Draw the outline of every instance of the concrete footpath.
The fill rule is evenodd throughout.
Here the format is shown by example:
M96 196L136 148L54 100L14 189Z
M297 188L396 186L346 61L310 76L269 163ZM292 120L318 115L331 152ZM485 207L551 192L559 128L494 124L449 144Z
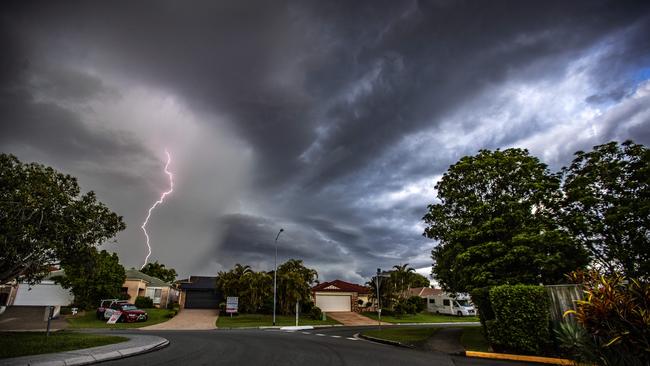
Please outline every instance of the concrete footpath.
M53 366L86 365L99 362L123 358L157 350L168 345L169 341L162 337L147 335L123 334L111 332L111 335L117 335L129 338L129 341L108 345L64 352L28 356L5 359L0 359L0 365L5 366L11 366L26 365L33 366L42 365Z

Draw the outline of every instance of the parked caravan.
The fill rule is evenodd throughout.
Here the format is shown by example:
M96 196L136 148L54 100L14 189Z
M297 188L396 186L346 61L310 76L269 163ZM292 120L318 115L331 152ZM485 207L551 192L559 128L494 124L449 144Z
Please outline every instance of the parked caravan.
M444 293L426 296L427 302L427 311L432 313L454 315L461 316L476 316L476 311L473 305L470 301L470 297L466 294L451 294L442 292Z

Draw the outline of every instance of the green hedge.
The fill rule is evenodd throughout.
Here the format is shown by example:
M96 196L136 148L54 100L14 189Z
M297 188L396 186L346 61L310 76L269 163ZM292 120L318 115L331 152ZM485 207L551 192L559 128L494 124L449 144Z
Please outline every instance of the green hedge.
M153 308L153 301L151 298L142 296L138 296L135 301L134 305L139 308Z
M494 319L485 321L489 340L495 350L509 352L529 354L540 354L550 343L550 336L549 323L550 319L548 295L544 287L528 285L504 285L493 287L489 292L489 298L494 315Z
M486 337L487 338L486 326L486 322L490 320L494 320L495 318L494 312L491 305L489 295L490 291L490 287L484 287L482 288L478 288L471 292L471 296L472 302L478 309L479 319Z

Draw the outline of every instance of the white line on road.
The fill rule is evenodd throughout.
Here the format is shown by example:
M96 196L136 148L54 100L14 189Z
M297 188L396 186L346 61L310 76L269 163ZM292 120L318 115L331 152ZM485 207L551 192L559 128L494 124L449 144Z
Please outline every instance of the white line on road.
M346 339L355 341L359 340L356 338L346 337Z
M333 335L329 337L336 338L340 338L342 337L337 335Z
M325 334L323 334L317 333L316 336L325 336Z
M308 335L312 333L308 332L301 332L303 334L305 334Z

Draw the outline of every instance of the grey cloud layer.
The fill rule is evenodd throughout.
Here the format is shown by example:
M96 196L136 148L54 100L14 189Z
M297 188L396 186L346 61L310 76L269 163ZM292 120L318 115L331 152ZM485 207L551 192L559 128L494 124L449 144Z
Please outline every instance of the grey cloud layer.
M34 148L20 150L24 157L40 157L33 150L51 153L51 162L73 169L66 161L83 158L87 165L100 164L106 153L129 156L150 154L142 135L127 138L87 121L69 103L99 102L120 96L101 75L111 75L128 88L143 85L171 93L198 115L216 118L198 118L205 128L219 134L225 127L251 149L253 165L247 172L251 185L231 192L244 208L236 209L222 198L205 201L221 208L205 217L199 233L181 227L167 236L195 249L196 261L182 260L180 272L209 271L238 262L269 268L272 240L280 224L288 230L281 255L301 257L328 275L358 280L378 267L410 261L426 267L431 243L416 232L421 216L433 197L420 192L378 203L387 194L440 174L454 161L479 149L508 146L549 130L544 113L530 114L513 129L457 144L485 124L482 113L505 84L564 80L573 61L597 51L600 44L615 43L588 67L594 91L585 97L591 105L623 104L617 114L604 115L599 122L605 132L586 143L599 143L611 138L634 138L648 143L647 99L628 100L634 89L629 74L650 64L649 7L642 2L450 2L446 1L372 2L195 2L190 6L175 1L20 3L4 5L0 40L9 52L0 64L3 100L0 104L0 149L12 151L20 145ZM170 263L178 252L169 238L161 257ZM169 211L192 211L181 199L169 202ZM131 211L147 204L149 197L138 204L115 201L115 205ZM639 121L624 128L615 126L633 114ZM572 148L565 146L557 161L567 162ZM56 95L57 101L35 101L38 94ZM501 109L518 115L506 98ZM210 183L191 186L196 190L210 190ZM227 172L215 168L215 182ZM124 256L137 255L135 249L120 251ZM547 146L532 146L533 151L544 152ZM128 233L129 240L138 241L136 232ZM451 127L444 124L460 114ZM97 70L95 75L79 70Z

